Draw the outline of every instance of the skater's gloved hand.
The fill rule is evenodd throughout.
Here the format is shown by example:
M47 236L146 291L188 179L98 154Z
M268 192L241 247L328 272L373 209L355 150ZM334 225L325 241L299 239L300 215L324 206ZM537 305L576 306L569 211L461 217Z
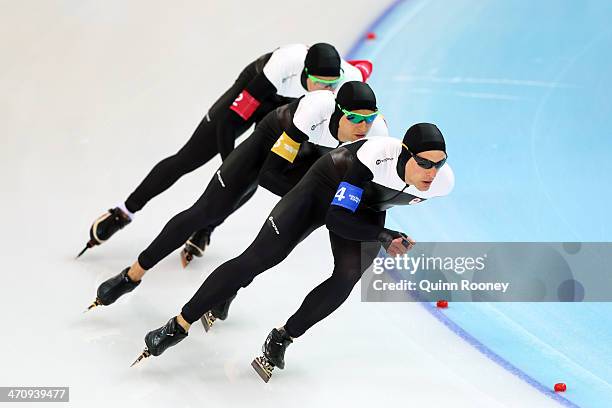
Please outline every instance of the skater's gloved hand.
M412 238L403 233L385 228L379 234L378 238L387 252L391 256L399 256L403 255L409 251L414 246L415 242Z

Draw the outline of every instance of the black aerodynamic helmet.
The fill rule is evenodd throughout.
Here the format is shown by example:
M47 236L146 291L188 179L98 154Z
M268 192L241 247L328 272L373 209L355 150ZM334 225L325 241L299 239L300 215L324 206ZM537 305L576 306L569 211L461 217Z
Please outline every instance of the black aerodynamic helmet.
M377 111L377 106L376 97L373 90L371 88L367 83L359 81L350 81L343 84L338 91L336 97L336 103L346 110L368 109L373 111Z
M439 129L436 125L429 123L419 123L410 127L406 132L402 140L403 147L398 160L397 167L397 171L399 176L404 180L405 167L406 163L411 157L410 153L417 154L426 151L435 150L439 150L446 153L446 146L444 137Z
M339 54L335 47L326 43L316 43L309 48L306 56L304 65L307 70L308 74L322 76L340 76L341 70L341 59Z
M335 47L326 43L317 43L309 47L304 63L304 69L301 74L301 83L304 89L307 89L307 75L338 77L341 76L341 59Z
M444 138L441 132L436 125L429 123L419 123L410 127L406 132L403 139L403 143L412 153L417 154L424 151L435 150L440 150L446 152L446 147Z
M378 111L375 93L367 83L359 81L348 81L343 84L337 92L335 100L336 102L335 110L330 119L329 129L331 134L336 138L340 119L344 113L340 109L350 110L369 109L367 110Z

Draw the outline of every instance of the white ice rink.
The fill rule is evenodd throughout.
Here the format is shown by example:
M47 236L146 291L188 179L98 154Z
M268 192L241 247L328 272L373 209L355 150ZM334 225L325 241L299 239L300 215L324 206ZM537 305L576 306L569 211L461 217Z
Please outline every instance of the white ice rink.
M1 239L0 386L70 386L70 406L90 408L116 406L147 407L405 406L410 407L546 407L558 404L489 360L441 324L419 305L360 303L358 286L340 309L288 348L286 370L276 370L269 384L264 384L250 366L269 330L287 320L309 291L332 271L332 263L325 228L316 232L285 261L240 292L227 321L218 324L209 335L195 324L188 339L158 358L151 358L134 368L128 366L144 348L143 335L176 314L215 266L241 252L254 237L277 198L263 190L216 231L205 257L182 270L177 251L153 269L136 291L108 307L81 314L94 298L97 285L133 262L172 215L190 205L200 195L221 160L217 159L183 179L140 212L134 222L101 247L90 250L78 261L73 258L87 241L89 224L99 213L122 202L156 162L182 147L214 99L230 85L243 66L261 54L285 43L327 41L346 51L387 3L362 0L291 2L203 1L85 0L0 0L0 131Z

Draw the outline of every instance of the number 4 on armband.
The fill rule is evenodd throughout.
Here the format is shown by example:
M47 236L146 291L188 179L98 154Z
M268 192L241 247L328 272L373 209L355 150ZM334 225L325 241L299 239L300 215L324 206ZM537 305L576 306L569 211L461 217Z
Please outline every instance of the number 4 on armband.
M348 209L352 212L355 212L360 203L363 191L360 187L355 186L347 182L341 182L335 194L331 204Z
M346 188L347 187L340 187L336 193L334 197L335 198L339 201L341 201L345 198Z

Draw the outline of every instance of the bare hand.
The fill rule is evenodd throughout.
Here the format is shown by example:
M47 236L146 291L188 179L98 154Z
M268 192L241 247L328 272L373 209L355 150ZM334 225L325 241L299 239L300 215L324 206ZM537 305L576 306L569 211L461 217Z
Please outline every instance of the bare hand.
M413 239L407 236L399 237L391 241L391 243L387 249L387 253L391 256L395 257L396 256L400 256L406 254L414 246L415 242Z

